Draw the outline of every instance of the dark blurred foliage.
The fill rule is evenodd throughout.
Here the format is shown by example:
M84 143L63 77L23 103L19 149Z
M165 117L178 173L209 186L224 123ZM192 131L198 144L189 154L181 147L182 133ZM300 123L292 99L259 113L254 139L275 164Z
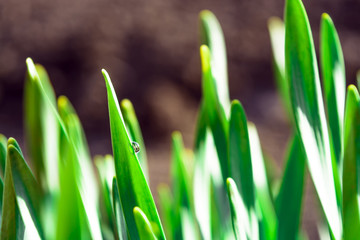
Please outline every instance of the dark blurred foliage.
M119 99L128 98L133 102L144 134L145 142L149 148L150 168L154 186L160 181L166 181L170 146L170 132L179 129L184 135L186 146L191 147L193 134L195 129L196 114L201 94L201 78L199 56L198 23L198 13L203 9L208 9L214 12L223 27L227 46L231 97L239 99L244 105L249 118L257 124L264 149L279 163L282 157L289 130L274 89L274 83L271 65L271 50L267 27L267 21L270 16L283 16L284 0L274 0L174 1L144 0L132 1L110 0L0 0L0 132L22 139L22 100L26 57L32 57L34 61L43 64L48 71L57 95L66 95L74 105L84 126L93 154L103 154L111 151L105 84L100 72L101 67L107 69L114 83ZM354 82L356 70L360 67L360 0L304 0L312 28L317 49L320 18L323 11L329 13L338 29L345 56L348 82Z

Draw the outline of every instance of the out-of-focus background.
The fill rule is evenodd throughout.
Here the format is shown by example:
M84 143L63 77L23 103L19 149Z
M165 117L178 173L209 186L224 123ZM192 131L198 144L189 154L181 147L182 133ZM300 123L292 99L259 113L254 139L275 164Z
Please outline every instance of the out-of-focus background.
M104 68L108 70L115 86L119 99L128 98L133 102L143 133L148 153L152 192L156 195L156 186L161 182L169 182L170 136L172 131L178 130L182 132L186 146L191 148L195 129L196 113L201 95L201 79L199 55L198 13L204 8L214 12L222 25L227 45L230 93L231 99L239 99L243 104L249 119L257 125L264 151L276 161L280 169L290 129L275 90L271 61L271 49L267 26L268 17L283 15L284 1L280 0L176 1L142 0L135 1L97 0L30 0L1 0L0 5L0 132L18 139L23 146L23 106L22 102L26 57L32 57L35 62L40 63L47 69L57 96L66 94L75 107L86 131L92 155L111 153L111 146L105 85L99 69ZM329 13L337 27L344 52L348 83L355 82L355 74L360 65L360 0L303 0L309 16L317 50L320 17L323 12ZM317 239L315 223L316 211L306 205L304 225L311 239ZM308 181L306 204L312 206L316 205L315 196L311 193L312 183Z

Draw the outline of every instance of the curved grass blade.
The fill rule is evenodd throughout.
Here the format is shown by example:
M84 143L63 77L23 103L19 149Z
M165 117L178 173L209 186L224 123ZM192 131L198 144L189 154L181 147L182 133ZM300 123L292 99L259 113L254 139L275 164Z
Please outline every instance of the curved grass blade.
M6 153L7 155L7 139L4 135L0 134L0 178L3 179L4 179L5 173Z
M321 24L320 45L320 56L324 86L325 98L327 108L331 148L332 152L335 156L336 161L339 173L341 179L343 163L343 123L345 103L345 91L346 87L345 70L344 59L339 38L333 22L328 14L324 13L322 16Z
M252 166L253 176L254 176L255 194L258 204L260 208L261 214L258 213L258 216L262 216L263 229L263 233L266 239L276 239L276 232L277 220L275 210L273 204L269 187L267 180L266 171L262 151L257 131L255 126L251 123L248 124L248 129L251 151Z
M140 126L136 116L135 111L132 104L129 99L125 99L121 101L120 106L121 112L122 112L126 127L130 135L129 137L134 141L138 143L141 146L140 151L137 155L144 174L148 182L149 180L148 164L147 159L146 150Z
M282 180L281 187L275 203L278 220L277 240L296 239L299 234L299 226L301 222L301 214L304 188L305 168L306 160L303 151L300 139L297 135L294 135L288 153L286 166Z
M272 49L273 59L273 66L277 89L278 91L285 109L289 116L291 116L291 106L290 97L289 84L286 78L285 71L285 27L284 23L280 18L276 17L271 17L268 22L268 28L269 30Z
M342 234L341 219L338 202L340 202L340 182L338 176L335 159L331 159L331 153L327 126L323 104L316 58L309 22L303 5L301 0L286 0L285 19L286 31L285 38L285 51L286 75L289 81L293 112L298 134L302 142L308 162L308 166L323 209L335 239L340 239Z
M139 207L135 207L133 210L135 222L139 233L139 239L142 240L157 240L157 238L153 231L151 224L149 220L145 214Z
M123 240L127 240L128 238L128 232L126 226L123 209L122 209L120 197L119 193L118 188L116 177L113 177L112 186L112 195L113 209L115 220L114 234L115 239Z
M29 231L34 234L33 238L37 236L43 238L44 236L42 228L40 219L41 215L41 211L42 195L39 187L30 169L26 163L21 152L19 152L17 143L15 139L11 138L8 141L7 157L7 161L6 165L10 166L13 183L14 188L20 211L20 213L23 217L23 218L27 233Z
M58 192L59 188L57 163L58 159L58 124L53 112L52 108L56 106L56 101L55 94L46 71L41 65L31 65L33 69L30 69L29 59L27 59L28 71L25 83L24 101L25 139L29 155L34 165L34 173L42 189L51 192ZM38 81L42 87L44 90L40 90ZM32 72L36 72L36 75L32 75Z
M218 99L217 94L216 85L212 74L211 63L210 65L211 59L209 48L205 45L202 45L200 49L201 60L202 66L202 78L203 96L204 102L203 102L206 114L205 115L206 120L211 128L220 163L223 181L226 182L226 179L229 175L229 167L228 144L228 122L223 108Z
M225 41L221 27L216 17L211 11L207 10L202 10L199 15L201 44L207 45L210 50L211 54L211 66L213 75L217 89L217 95L219 99L220 104L223 106L224 110L228 113L230 106L229 92L228 83L227 62Z
M249 137L248 133L246 116L243 107L239 101L236 100L231 103L230 127L229 134L230 139L229 141L231 172L232 178L239 187L240 185L240 192L244 202L245 206L248 211L255 208L254 187L254 181L253 177L251 157Z
M360 98L358 90L353 84L348 87L346 103L344 138L345 142L343 178L343 223L344 233L343 235L344 239L356 239L360 234L360 204L359 200L360 192L360 119Z
M246 205L243 201L238 190L235 181L231 178L227 178L227 188L232 218L232 222L235 238L241 240L247 240L245 239L254 240L259 239L259 234L256 216L254 210L255 209L248 210Z
M109 112L111 136L112 140L113 154L115 162L115 170L121 202L130 237L135 239L139 238L138 228L137 230L133 210L137 205L146 215L150 222L154 223L152 226L156 237L160 239L165 239L163 230L154 201L142 170L128 135L115 92L109 76L105 70L101 70L105 79L108 97Z

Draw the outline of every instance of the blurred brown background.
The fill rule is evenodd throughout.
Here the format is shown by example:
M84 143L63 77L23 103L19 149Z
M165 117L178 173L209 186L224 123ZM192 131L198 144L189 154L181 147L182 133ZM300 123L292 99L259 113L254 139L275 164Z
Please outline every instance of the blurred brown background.
M92 154L105 154L111 151L105 84L100 72L101 67L107 69L114 83L119 99L128 98L133 102L142 128L148 152L152 191L155 193L158 182L169 182L168 172L170 153L170 135L173 130L180 130L183 134L186 146L191 148L196 119L196 113L201 95L201 80L199 54L198 25L198 13L203 9L208 9L214 12L222 25L227 45L231 99L237 98L243 103L249 119L257 125L264 149L281 166L286 142L289 132L287 123L275 92L271 63L271 50L267 27L267 21L270 16L283 16L284 1L276 0L172 1L146 0L131 1L117 0L58 0L54 1L42 0L1 0L0 5L0 133L18 138L22 144L22 99L26 57L32 57L35 62L43 64L48 71L57 95L66 95L74 105L84 126L90 146ZM304 0L314 35L316 47L318 48L318 32L321 13L328 12L333 19L340 35L346 63L348 82L354 82L356 70L360 67L360 0ZM305 209L305 226L309 229L311 239L316 238L313 212ZM312 197L307 197L307 201L312 201Z

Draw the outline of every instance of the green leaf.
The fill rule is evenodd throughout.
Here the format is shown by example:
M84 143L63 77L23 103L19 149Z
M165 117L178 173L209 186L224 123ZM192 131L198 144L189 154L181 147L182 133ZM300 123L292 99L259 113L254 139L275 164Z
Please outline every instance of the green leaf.
M340 42L336 29L329 15L325 13L322 16L320 38L320 56L324 86L325 98L327 109L330 134L330 140L332 153L336 160L340 177L342 173L343 159L343 123L345 103L345 91L346 87L345 70L344 60Z
M306 160L303 151L300 139L297 135L294 135L287 156L286 167L282 178L282 182L280 190L276 200L276 209L278 220L277 240L296 239L299 233L299 226L301 222L301 214L304 188L305 168Z
M229 167L228 144L228 130L229 126L223 107L220 103L216 92L217 87L214 80L211 65L211 58L209 49L206 45L202 45L200 49L201 60L202 66L202 72L203 102L205 110L205 117L207 122L211 129L213 136L218 156L220 163L223 181L226 182L226 179L229 175Z
M303 5L300 0L287 0L285 12L285 51L286 75L289 81L293 112L297 130L303 145L308 162L309 169L322 206L330 227L335 239L340 239L342 234L341 217L338 202L340 202L340 182L338 176L335 159L331 158L329 138L323 103L317 64L312 36L308 19Z
M139 233L135 221L133 210L136 206L143 210L150 222L154 222L153 231L158 239L165 239L163 230L154 201L142 170L128 135L115 92L109 76L105 70L102 70L106 83L108 98L109 114L113 153L115 164L116 177L122 206L130 237L135 239L139 238Z
M123 207L122 209L121 203L116 177L113 177L112 186L112 191L113 209L115 221L116 227L115 225L114 231L115 239L123 240L127 240L128 238L128 233L124 216Z
M220 103L223 107L226 112L228 112L230 108L230 104L228 84L227 62L225 41L221 27L217 19L213 13L208 10L201 11L199 16L201 39L201 45L207 45L210 50L211 54L211 66L213 75L217 89L217 94Z
M175 220L173 212L173 200L172 196L171 191L168 185L162 184L161 183L158 187L158 195L160 210L161 217L163 222L164 228L168 240L176 239L173 235L175 232L174 228L174 224Z
M99 188L100 198L99 202L102 221L102 228L105 224L115 232L113 219L114 217L112 203L112 182L115 175L114 165L114 161L111 155L107 155L103 157L101 156L95 156L94 161L99 177Z
M344 136L345 143L343 177L343 215L344 239L356 239L360 234L360 209L359 205L360 185L360 98L358 90L353 84L348 87L346 103Z
M227 187L230 206L232 218L232 222L233 228L235 234L235 238L239 240L245 239L254 240L259 239L259 235L257 219L254 210L248 211L247 207L242 198L238 190L235 181L231 178L227 178Z
M148 182L149 180L149 176L147 159L146 150L144 142L139 123L136 116L135 111L132 104L128 99L123 99L120 104L121 112L122 112L126 127L129 132L129 133L131 140L137 142L140 146L140 151L137 155L144 174Z
M85 186L81 181L83 174L81 171L79 174L79 157L77 149L74 145L73 139L69 137L64 124L51 100L50 100L45 92L47 88L43 86L36 68L32 60L29 57L26 62L30 80L35 84L34 86L40 95L45 97L43 103L49 111L48 115L50 119L54 119L56 124L56 128L58 128L59 143L60 151L55 150L59 155L59 159L56 154L56 160L51 167L57 171L53 175L49 175L54 182L60 182L60 197L57 188L46 201L45 208L46 206L44 221L49 225L46 229L48 238L54 238L55 231L58 238L63 239L68 236L80 236L101 239L101 233L98 216L97 217L96 206L90 204L95 200L93 199L85 199L84 192ZM77 219L66 213L67 205L73 200L72 209L77 212L75 215L79 214ZM57 227L51 226L52 220L57 217ZM55 215L55 211L52 206L58 206L59 214ZM77 220L82 222L77 225L72 222ZM78 191L81 195L78 197ZM72 218L70 222L68 218ZM95 198L98 196L95 194Z
M358 71L356 77L357 75L357 86L359 90L360 88L360 70Z
M152 240L157 240L156 236L153 231L151 224L149 220L145 214L139 207L135 207L133 210L133 212L136 224L139 234L139 239L142 240L149 240L154 239Z
M4 135L0 134L0 178L3 179L4 179L5 173L5 169L7 145L7 139Z
M42 195L39 186L32 173L29 167L26 163L21 152L17 149L19 149L16 139L10 138L8 142L7 159L7 164L11 169L11 173L15 192L20 212L24 222L26 232L30 231L34 235L33 237L43 238L44 236L40 218L41 216L41 211Z
M230 140L230 147L229 145L230 152L231 174L232 178L239 187L240 185L240 192L244 202L245 206L248 211L255 208L254 189L254 181L253 177L251 157L249 137L248 133L247 122L246 116L243 107L239 101L236 100L231 103L230 128L229 134Z
M286 78L285 71L285 27L284 23L280 18L276 17L271 17L268 22L268 28L269 30L272 49L273 59L273 66L277 89L281 98L283 104L288 115L291 116L291 106L290 97L289 84Z
M1 240L14 239L24 239L25 226L19 211L19 209L16 198L12 175L11 166L10 164L6 164L4 176L4 186L2 200L3 203L2 208L2 217L0 238ZM8 156L6 162L10 161Z
M260 208L260 213L258 213L258 218L262 218L263 232L265 239L276 239L276 233L277 219L270 192L269 185L267 181L266 170L261 147L257 131L255 126L251 123L248 124L248 129L251 151L252 169L253 173L256 195L257 202Z
M58 160L58 151L57 147L58 141L58 126L57 121L53 113L53 109L56 105L56 100L54 91L52 87L45 69L40 65L34 65L29 57L26 61L28 69L27 76L25 82L24 107L25 138L29 156L34 164L34 173L42 189L51 192L58 192L59 187L57 162Z

